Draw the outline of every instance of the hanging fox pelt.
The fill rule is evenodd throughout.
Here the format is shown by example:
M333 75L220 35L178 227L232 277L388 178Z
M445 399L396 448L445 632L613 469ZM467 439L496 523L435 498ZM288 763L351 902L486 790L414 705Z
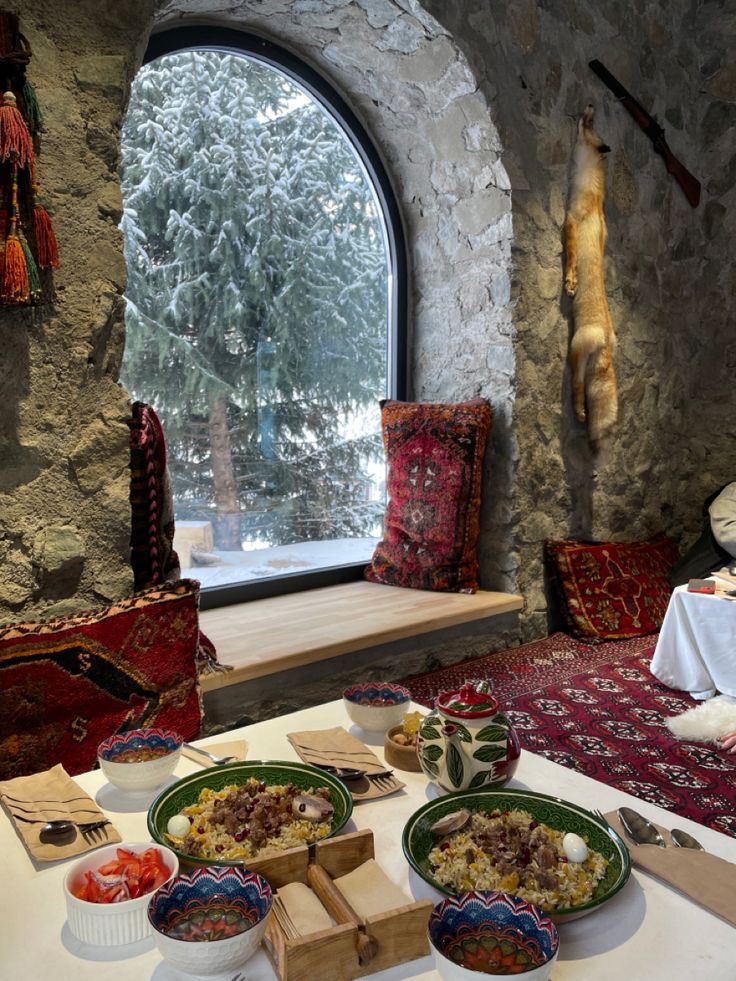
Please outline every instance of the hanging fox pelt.
M606 298L603 262L606 234L604 212L605 154L610 150L593 129L594 109L589 104L580 118L577 139L574 151L572 180L565 224L566 265L565 286L567 294L573 297L574 330L569 353L571 372L573 404L576 417L587 425L589 439L596 448L611 434L617 418L617 398L616 381L612 358L616 341Z

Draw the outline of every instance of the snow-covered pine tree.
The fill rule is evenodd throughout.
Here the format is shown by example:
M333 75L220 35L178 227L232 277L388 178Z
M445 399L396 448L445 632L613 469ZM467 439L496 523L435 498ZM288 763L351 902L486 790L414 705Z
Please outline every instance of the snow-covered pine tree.
M343 132L327 113L286 78L268 66L241 56L205 51L170 54L141 69L134 83L122 138L123 229L129 277L123 381L134 396L155 406L167 435L177 518L214 517L217 547L239 549L242 536L277 544L368 534L376 523L377 505L365 500L365 463L380 454L377 406L368 424L358 422L386 391L387 267L382 229L371 189Z

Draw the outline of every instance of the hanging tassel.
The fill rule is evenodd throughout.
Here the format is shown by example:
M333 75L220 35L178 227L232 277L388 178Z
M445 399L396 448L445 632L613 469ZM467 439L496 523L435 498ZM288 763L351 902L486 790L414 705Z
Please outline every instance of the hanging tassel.
M27 272L28 284L29 302L34 303L40 298L42 290L42 286L38 269L30 248L24 236L20 235L20 241Z
M34 235L36 246L37 259L39 268L59 268L60 264L57 240L53 228L50 216L42 205L36 204L34 208Z
M3 95L0 107L0 161L6 161L14 158L21 168L33 167L33 151L32 142L28 127L21 113L17 108L15 95L10 91L6 91Z
M13 232L6 240L2 273L2 279L0 283L0 297L4 303L13 304L24 304L30 301L28 273L22 246L18 236Z
M22 110L22 114L32 137L34 137L41 131L43 123L43 118L34 87L28 79L25 79L20 95Z
M18 223L18 164L13 156L11 175L10 200L10 222L8 234L5 244L0 281L0 301L9 304L25 304L31 301L28 278L28 268L26 264L24 252L16 230Z

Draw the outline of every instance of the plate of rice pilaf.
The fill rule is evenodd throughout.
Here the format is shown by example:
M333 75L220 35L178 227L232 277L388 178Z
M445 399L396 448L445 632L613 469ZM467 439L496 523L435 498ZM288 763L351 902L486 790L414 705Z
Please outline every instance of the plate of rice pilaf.
M179 780L160 793L148 810L148 828L154 840L173 849L179 858L190 865L242 865L255 858L262 858L299 845L310 844L336 834L349 819L352 812L352 797L342 781L305 763L244 761L210 768ZM169 824L173 817L188 822L188 831L172 833Z
M619 836L582 807L547 795L510 789L496 791L456 792L434 800L417 810L404 827L402 843L405 856L416 872L438 891L451 895L472 890L495 890L511 893L542 908L556 922L577 918L599 907L622 888L630 875L631 865L628 850ZM563 837L570 831L584 840L588 854L582 862L569 859L562 846Z

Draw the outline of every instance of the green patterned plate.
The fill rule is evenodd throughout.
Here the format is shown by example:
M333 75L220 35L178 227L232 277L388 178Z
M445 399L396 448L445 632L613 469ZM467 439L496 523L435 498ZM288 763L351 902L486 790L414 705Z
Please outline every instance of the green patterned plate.
M451 890L434 880L428 858L435 841L429 828L443 816L464 808L470 811L487 813L495 810L526 810L539 822L564 833L572 831L585 838L592 849L602 854L609 862L604 878L599 882L591 900L584 905L558 909L548 914L557 922L571 920L594 910L608 900L624 886L630 874L631 864L628 850L620 837L582 807L548 795L512 789L502 789L497 791L462 791L445 795L424 805L414 813L405 826L402 838L402 845L405 856L416 872L434 888L446 894L451 894Z
M327 786L330 791L330 801L334 808L330 838L338 833L348 821L352 813L353 803L351 794L342 782L328 773L301 762L271 761L246 761L210 767L201 772L184 777L166 788L158 795L149 808L147 820L148 830L154 840L176 852L179 859L191 865L216 866L244 865L243 861L202 859L187 855L173 847L165 836L168 820L187 806L196 803L202 789L220 790L227 786L244 784L251 776L269 785L281 785L290 783L303 790L318 786Z

